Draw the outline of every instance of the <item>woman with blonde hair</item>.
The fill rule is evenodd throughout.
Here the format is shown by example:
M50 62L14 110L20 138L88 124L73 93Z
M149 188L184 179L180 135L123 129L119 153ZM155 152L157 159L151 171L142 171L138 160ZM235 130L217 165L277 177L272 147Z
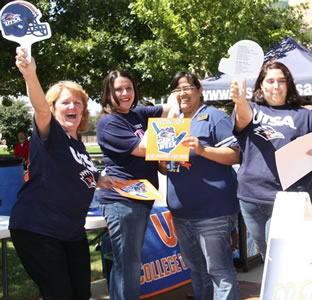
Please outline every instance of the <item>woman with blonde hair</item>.
M61 81L51 87L45 96L36 74L36 65L33 57L30 63L26 60L25 49L17 48L16 64L23 75L27 86L27 92L34 110L33 134L31 139L30 154L29 180L23 185L17 196L17 200L12 210L9 227L13 243L19 257L27 272L38 286L43 299L85 300L90 298L90 258L88 242L84 227L86 215L96 187L111 188L118 179L107 176L100 176L79 136L79 131L87 130L88 116L87 104L88 96L79 84L71 81Z

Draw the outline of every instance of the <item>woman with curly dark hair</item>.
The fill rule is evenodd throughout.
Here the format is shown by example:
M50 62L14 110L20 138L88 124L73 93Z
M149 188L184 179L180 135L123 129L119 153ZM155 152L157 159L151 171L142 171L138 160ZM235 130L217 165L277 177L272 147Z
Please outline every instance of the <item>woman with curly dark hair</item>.
M275 196L278 191L282 191L275 160L275 151L299 137L312 132L312 112L302 106L302 100L298 93L292 76L289 70L284 64L274 61L264 65L256 81L255 88L251 101L246 101L246 81L240 93L237 82L231 82L231 97L235 104L235 109L233 113L234 129L240 146L241 158L241 165L238 171L238 196L242 213L249 232L254 240L263 258L266 252L267 241ZM301 191L308 192L312 200L312 174L311 172L286 189L289 191Z

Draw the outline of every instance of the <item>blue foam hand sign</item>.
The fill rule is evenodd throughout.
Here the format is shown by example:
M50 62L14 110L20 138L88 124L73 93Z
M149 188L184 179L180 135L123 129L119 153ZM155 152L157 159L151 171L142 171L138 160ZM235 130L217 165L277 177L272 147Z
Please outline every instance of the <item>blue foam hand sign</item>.
M169 153L176 148L185 136L186 136L187 132L181 132L177 137L176 135L174 127L171 126L159 129L156 123L157 122L152 122L152 125L157 135L157 141L158 151L160 152Z

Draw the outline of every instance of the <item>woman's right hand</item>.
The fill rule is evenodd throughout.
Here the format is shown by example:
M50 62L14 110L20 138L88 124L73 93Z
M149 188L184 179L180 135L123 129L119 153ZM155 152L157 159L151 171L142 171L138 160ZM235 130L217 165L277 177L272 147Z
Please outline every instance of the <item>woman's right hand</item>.
M246 81L245 78L242 82L241 89L239 86L239 82L234 80L231 81L230 90L230 96L232 100L235 104L239 104L245 102L246 102Z
M233 80L232 82L231 80L230 92L230 96L233 101L235 104L235 108L236 112L235 117L235 129L237 132L241 132L252 120L252 118L253 114L250 106L246 98L246 80L243 80L242 85L240 91L239 84L237 81Z
M16 55L15 57L16 61L15 63L19 70L23 75L25 79L30 76L36 74L36 65L33 57L31 58L31 62L28 62L26 58L26 49L25 49L21 47L17 47L16 50Z

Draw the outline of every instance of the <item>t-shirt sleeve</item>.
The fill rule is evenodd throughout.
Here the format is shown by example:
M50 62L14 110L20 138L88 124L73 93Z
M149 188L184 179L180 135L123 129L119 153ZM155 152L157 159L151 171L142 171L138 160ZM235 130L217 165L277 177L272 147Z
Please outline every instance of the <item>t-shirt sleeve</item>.
M141 139L135 135L131 126L128 122L120 118L116 119L116 118L109 120L105 120L105 117L99 120L97 128L97 132L98 142L100 146L104 149L112 152L116 152L120 155L124 156L128 156L137 146L140 143Z
M218 117L217 115L216 121L213 132L214 147L231 147L238 146L237 140L235 136L233 134L233 124L231 118L227 116L225 112L219 112Z
M163 111L163 107L161 106L157 106L151 107L152 106L148 107L144 107L147 109L148 117L153 117L158 118L156 117L161 117L161 115Z
M42 146L47 150L50 144L51 144L50 139L51 141L51 136L53 135L53 131L55 127L56 123L53 114L49 125L49 133L47 139L48 140L43 141L40 136L37 125L35 120L35 116L33 119L33 127L32 138L32 142L37 148L40 144L40 148Z

